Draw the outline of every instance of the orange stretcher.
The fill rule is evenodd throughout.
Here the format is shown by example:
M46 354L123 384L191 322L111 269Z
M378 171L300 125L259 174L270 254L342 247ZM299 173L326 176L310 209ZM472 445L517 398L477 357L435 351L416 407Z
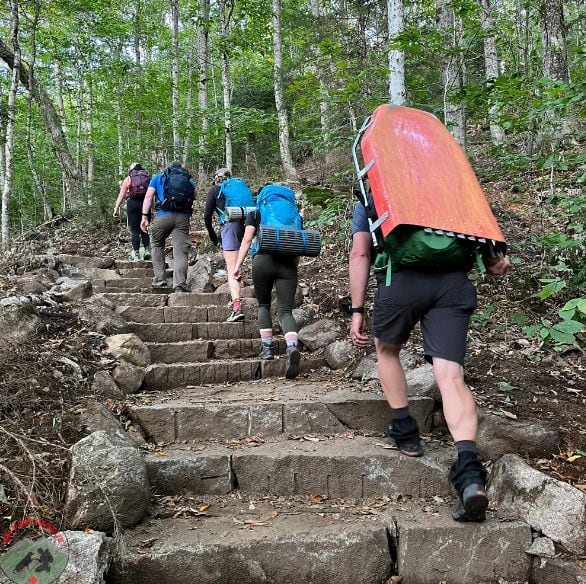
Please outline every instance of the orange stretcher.
M383 238L400 225L415 225L452 235L482 242L491 241L501 252L506 250L505 240L464 151L442 123L432 114L412 108L384 104L376 108L371 116L367 118L354 142L353 155L361 193L368 211L367 191L363 177L368 177L377 219L370 223L375 243L374 231L380 228ZM361 168L356 154L359 144L365 166Z

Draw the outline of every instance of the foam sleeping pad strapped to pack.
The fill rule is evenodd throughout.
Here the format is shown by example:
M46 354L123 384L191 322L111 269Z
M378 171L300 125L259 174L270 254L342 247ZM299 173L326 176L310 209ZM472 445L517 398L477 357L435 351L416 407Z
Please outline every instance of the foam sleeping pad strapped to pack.
M306 256L313 257L318 256L321 250L321 236L319 231L313 230L301 230L271 227L261 224L258 230L256 242L258 253L274 255L301 256Z
M239 206L237 207L226 207L224 210L224 220L228 222L235 221L241 221L245 220L248 214L256 210L256 206L245 206L243 207Z

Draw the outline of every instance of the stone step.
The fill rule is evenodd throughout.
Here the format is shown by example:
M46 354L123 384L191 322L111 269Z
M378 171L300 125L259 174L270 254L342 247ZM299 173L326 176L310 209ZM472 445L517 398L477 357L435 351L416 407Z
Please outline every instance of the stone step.
M207 510L194 517L154 518L125 533L120 555L115 558L107 580L112 584L176 584L180 582L196 582L200 584L306 584L379 584L393 581L409 583L434 584L441 582L465 584L508 582L528 582L530 575L531 558L525 551L532 541L530 527L520 522L501 522L490 518L484 523L458 523L451 520L449 508L432 500L395 502L388 499L368 499L355 505L344 501L321 500L317 497L252 499L238 496L206 497ZM177 505L161 511L168 516L177 512ZM190 507L197 513L197 504L191 503Z
M177 323L220 322L224 322L232 312L232 308L227 306L170 306L154 308L150 307L128 306L118 306L117 310L127 321L146 324ZM246 320L256 320L258 311L255 299L242 299L242 312L244 313Z
M146 370L143 386L144 391L158 391L197 385L233 383L237 382L276 377L285 377L286 361L283 357L272 361L262 361L257 359L216 361L197 363L188 363L152 364ZM322 367L325 363L323 358L308 357L303 356L301 361L300 370L302 374Z
M400 495L416 497L450 496L451 487L447 478L448 469L454 458L453 448L437 444L428 444L425 456L418 458L408 457L389 447L381 438L339 436L334 438L305 437L298 440L280 439L258 445L257 441L244 442L239 446L203 445L200 441L191 445L170 446L145 457L150 484L156 493L164 495L182 495L227 494L237 487L241 493L257 496L274 495L285 496L318 494L330 498L396 497Z
M296 513L294 508L280 513L267 504L258 507L263 513L248 511L244 505L241 511L231 507L218 510L210 508L208 515L189 519L172 519L152 520L125 534L124 552L117 557L109 573L108 580L111 584L176 584L181 583L214 584L303 584L370 584L386 582L391 573L391 559L385 523L366 517L349 516L345 522L330 514L321 517L315 512ZM153 542L148 549L141 549L145 541Z
M244 339L259 338L258 322L245 320L237 323L217 322L177 323L164 323L154 324L128 323L129 332L133 332L145 342L175 342L202 339L206 340L225 339Z
M93 286L94 295L105 299L117 306L122 307L126 307L130 306L137 307L163 307L167 305L168 298L167 294L162 294L118 292L112 292L112 288L107 292L97 292Z
M92 281L92 290L94 294L106 294L119 291L130 294L168 294L172 293L172 289L170 285L162 288L152 288L152 286L146 287L139 287L119 289L103 286L102 282Z
M143 260L138 261L126 260L119 260L119 259L115 261L114 265L117 270L131 269L140 268L148 268L152 269L152 261L150 260L147 261Z
M189 341L174 343L147 343L151 356L151 363L192 363L201 362L211 359L244 359L257 357L261 349L260 339L237 339L233 340L221 340L213 341L205 340ZM286 347L285 340L274 340L274 352L276 356L284 354Z
M107 288L125 289L146 288L152 287L152 277L131 277L133 278L125 277L120 277L119 279L109 280L93 280L92 283L98 287L103 286Z
M340 384L311 384L301 381L278 381L269 383L237 384L224 389L200 387L182 391L178 399L166 400L160 403L144 404L142 398L140 404L129 407L129 414L142 428L149 439L157 443L190 440L237 440L257 435L263 439L277 437L285 434L300 435L316 434L331 435L353 431L382 434L386 432L390 416L390 408L381 392L369 391L356 391L355 385L337 389ZM434 406L433 398L416 396L409 399L411 413L415 418L421 431L427 433L431 431Z
M90 257L65 254L59 254L54 257L62 265L84 268L110 269L114 267L116 263L114 258L106 257Z

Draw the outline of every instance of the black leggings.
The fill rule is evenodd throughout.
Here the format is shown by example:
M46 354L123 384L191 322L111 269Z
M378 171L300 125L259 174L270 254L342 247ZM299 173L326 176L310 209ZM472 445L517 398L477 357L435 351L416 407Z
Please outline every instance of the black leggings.
M132 244L133 250L139 251L141 240L145 249L150 247L150 242L149 235L141 230L140 225L142 218L142 214L143 198L139 199L127 199L126 203L126 207L128 226L131 232Z
M278 313L283 333L297 332L297 324L292 315L298 280L297 266L298 262L298 257L276 256L265 254L256 254L253 259L252 275L258 306L259 329L272 329L272 321L270 312L272 288L276 285Z

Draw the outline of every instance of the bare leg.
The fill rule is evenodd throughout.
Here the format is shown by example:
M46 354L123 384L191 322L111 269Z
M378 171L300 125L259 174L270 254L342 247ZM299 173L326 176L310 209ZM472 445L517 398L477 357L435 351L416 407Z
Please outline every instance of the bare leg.
M407 389L407 385L405 375L399 357L401 346L388 344L376 337L375 344L377 353L379 377L384 394L391 408L396 409L408 406Z
M232 300L240 299L240 294L241 286L240 282L233 277L233 273L235 264L238 256L238 250L234 250L230 251L223 251L223 254L226 264L228 276L228 282L230 290Z
M444 416L453 439L456 442L464 440L475 441L476 439L478 422L474 397L471 391L464 382L462 366L455 362L443 359L433 358L433 372L442 396Z

